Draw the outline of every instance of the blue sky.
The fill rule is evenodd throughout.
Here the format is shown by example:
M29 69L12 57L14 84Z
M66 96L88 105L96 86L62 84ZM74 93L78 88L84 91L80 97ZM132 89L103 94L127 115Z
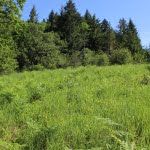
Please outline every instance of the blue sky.
M114 28L116 28L119 20L121 18L125 18L127 21L130 17L133 20L138 30L143 46L149 46L150 40L150 23L149 14L150 14L149 10L150 4L150 0L74 0L75 3L78 10L82 15L84 14L86 9L87 9L93 14L95 13L97 17L101 20L105 18L109 21ZM55 11L59 12L61 7L65 5L67 0L28 0L25 4L24 10L22 13L22 19L27 20L29 16L29 12L30 12L33 5L35 5L37 9L39 16L39 20L41 20L48 17L48 15L52 9Z

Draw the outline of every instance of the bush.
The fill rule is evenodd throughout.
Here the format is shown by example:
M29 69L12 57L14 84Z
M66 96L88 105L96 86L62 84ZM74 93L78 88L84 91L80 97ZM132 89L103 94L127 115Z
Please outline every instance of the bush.
M90 49L86 48L84 49L83 49L82 53L83 51L82 58L82 63L84 66L92 64L94 54L93 53Z
M134 63L138 63L136 64L141 63L142 63L146 62L145 55L146 54L140 53L136 53L136 55L135 53L133 57Z
M96 65L99 66L105 66L109 65L110 61L109 62L109 57L106 55L108 54L103 53L95 55L94 59L96 60L94 60Z
M73 52L70 58L70 66L74 66L75 67L83 65L82 64L81 52L80 51L77 51Z
M145 55L146 55L146 59L149 64L150 62L150 51L147 51Z
M60 54L58 58L57 68L64 68L68 66L69 64L67 56L63 54Z
M131 53L128 49L122 48L124 49L113 50L111 56L111 63L114 64L120 64L120 65L124 64L128 64L132 62L132 57Z
M83 54L83 60L82 58L83 65L93 65L102 66L109 65L109 56L108 58L107 54L104 53L94 54L94 52L87 48L85 49L84 50L84 54L83 52L84 56Z
M37 65L34 65L29 67L28 70L31 71L35 70L36 71L42 71L46 68L40 64Z

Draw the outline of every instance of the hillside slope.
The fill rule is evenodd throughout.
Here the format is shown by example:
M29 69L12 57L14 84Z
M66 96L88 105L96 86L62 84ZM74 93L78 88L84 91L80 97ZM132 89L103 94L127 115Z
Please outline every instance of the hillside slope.
M150 149L150 77L150 65L128 65L126 66L90 67L82 67L75 69L70 68L57 70L47 71L27 72L0 77L0 149L9 150L21 150L52 150L75 149L110 150L109 149L115 150L126 149L124 150L135 149Z

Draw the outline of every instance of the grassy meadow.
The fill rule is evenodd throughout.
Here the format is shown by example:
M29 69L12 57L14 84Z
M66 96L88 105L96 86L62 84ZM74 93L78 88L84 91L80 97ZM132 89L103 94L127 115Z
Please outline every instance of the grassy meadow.
M99 67L93 66L53 70L27 72L10 74L10 75L0 76L0 150L80 150L150 150L150 65L126 65L124 66L117 66Z

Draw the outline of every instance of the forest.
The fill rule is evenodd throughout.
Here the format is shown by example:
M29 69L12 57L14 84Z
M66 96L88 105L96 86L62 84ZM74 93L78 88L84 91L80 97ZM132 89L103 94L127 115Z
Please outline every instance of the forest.
M109 21L105 19L103 20L98 19L96 15L92 15L87 9L83 16L79 13L74 2L71 0L68 1L65 6L61 8L60 12L55 12L51 9L47 18L43 19L44 20L39 22L38 13L34 5L29 15L29 19L25 21L21 19L21 11L23 7L25 0L19 0L18 2L6 0L0 2L0 73L2 74L9 73L15 71L19 71L29 70L27 71L37 70L50 69L71 67L93 65L102 66L106 65L123 64L127 64L134 63L132 64L146 63L150 62L150 53L148 49L142 47L141 41L139 36L138 31L132 19L126 20L122 17L118 22L117 29L113 29Z

